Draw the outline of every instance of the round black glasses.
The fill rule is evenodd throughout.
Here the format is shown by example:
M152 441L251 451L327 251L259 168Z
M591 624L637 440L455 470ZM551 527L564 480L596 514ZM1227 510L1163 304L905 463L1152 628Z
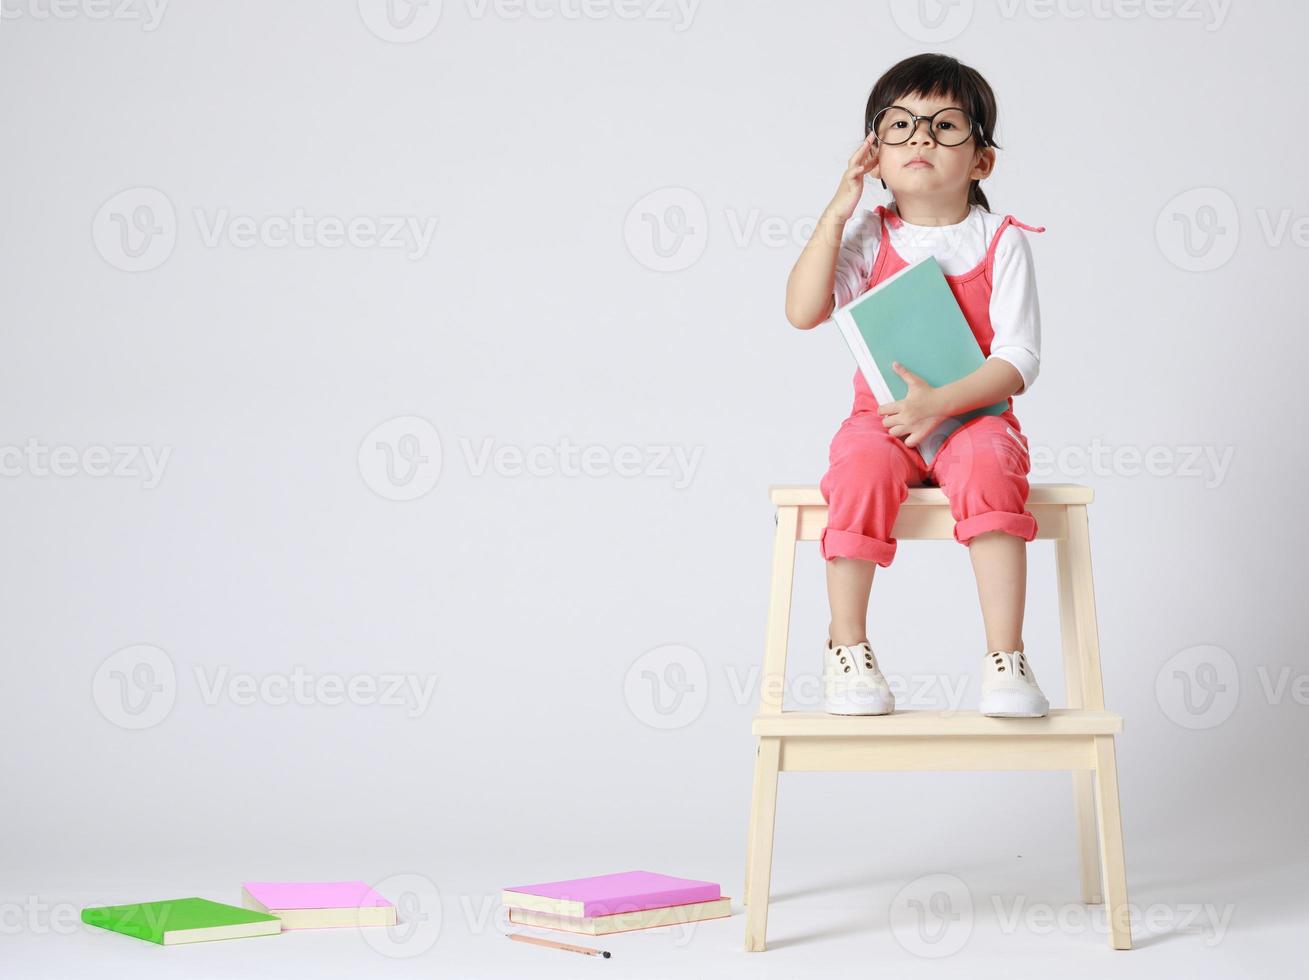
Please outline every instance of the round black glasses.
M930 115L917 115L902 106L892 105L879 110L868 129L869 133L875 134L878 142L888 145L898 145L907 142L916 131L919 120L927 121L930 138L941 146L953 146L960 145L976 134L981 145L986 146L986 141L969 115L961 109L954 107L943 108Z

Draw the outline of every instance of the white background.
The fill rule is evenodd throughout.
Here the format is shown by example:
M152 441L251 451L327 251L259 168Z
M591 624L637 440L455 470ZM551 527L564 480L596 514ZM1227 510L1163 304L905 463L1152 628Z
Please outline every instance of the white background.
M0 32L3 219L0 376L0 541L4 821L0 865L4 956L25 975L470 976L571 975L599 961L503 942L500 887L637 868L719 881L738 914L682 935L665 930L606 939L614 976L843 976L874 966L1001 973L1016 957L1072 975L1277 973L1303 920L1306 701L1303 410L1305 222L1302 48L1309 15L1290 3L790 3L426 5L406 29L371 2L172 2L153 23L142 4L5 0ZM1114 954L1078 902L1071 789L1064 773L784 776L777 825L769 953L744 955L740 900L771 537L770 483L817 483L852 396L850 358L834 330L793 331L782 316L785 277L859 138L868 88L898 58L929 49L952 53L985 74L999 96L999 168L985 186L994 209L1049 230L1033 238L1044 320L1043 373L1015 405L1035 451L1034 482L1082 482L1096 489L1091 522L1107 704L1127 719L1117 746L1136 951ZM407 905L415 930L380 939L340 931L166 950L78 926L80 907L195 895L235 902L241 880L365 878ZM945 543L906 543L875 584L869 634L905 705L973 704L983 633L965 549ZM1032 544L1026 649L1054 703L1062 703L1052 545ZM817 547L800 547L791 666L801 699L815 677L828 614ZM966 898L943 945L920 947L895 910L944 879ZM433 231L429 246L381 247L358 236L397 217ZM296 245L277 236L298 212L315 228ZM585 472L565 472L567 446L592 448ZM281 696L297 671L311 681L304 704ZM410 687L408 704L378 697L393 676ZM333 245L333 223L354 220L355 244Z

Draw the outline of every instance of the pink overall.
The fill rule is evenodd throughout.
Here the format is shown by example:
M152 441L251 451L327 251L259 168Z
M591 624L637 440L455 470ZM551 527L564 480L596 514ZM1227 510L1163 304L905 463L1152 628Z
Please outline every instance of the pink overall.
M898 542L890 535L909 486L937 485L946 493L955 522L954 538L965 546L978 534L999 530L1031 541L1037 534L1037 521L1026 509L1030 463L1027 440L1014 413L1012 396L1002 415L982 415L966 423L948 438L929 468L919 452L885 430L876 400L859 370L854 373L854 408L830 443L829 467L819 485L828 506L828 523L821 533L820 552L825 560L845 556L890 565ZM946 277L984 354L989 356L993 333L989 311L994 257L1001 234L1010 223L1037 233L1046 229L1021 223L1009 215L994 234L984 258L972 271ZM908 264L893 250L885 225L898 226L901 218L879 205L882 233L868 289Z

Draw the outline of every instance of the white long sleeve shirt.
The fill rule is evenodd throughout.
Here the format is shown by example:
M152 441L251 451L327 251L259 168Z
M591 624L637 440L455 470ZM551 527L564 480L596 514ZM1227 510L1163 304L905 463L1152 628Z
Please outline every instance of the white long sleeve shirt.
M994 259L989 313L994 332L989 358L999 358L1013 365L1022 376L1023 386L1016 395L1028 390L1040 372L1040 313L1033 261L1026 231L1011 224L999 238ZM985 257L989 245L1005 218L972 204L968 216L960 223L944 226L923 226L901 221L898 227L885 224L894 250L908 263L933 255L946 275L959 275L973 270ZM834 300L841 307L862 293L872 272L880 243L880 222L875 210L858 210L846 224L836 266Z

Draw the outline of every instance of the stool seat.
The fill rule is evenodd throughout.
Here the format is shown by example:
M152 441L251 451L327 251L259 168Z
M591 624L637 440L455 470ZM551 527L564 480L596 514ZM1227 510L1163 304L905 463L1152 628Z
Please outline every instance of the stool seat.
M996 736L1032 738L1051 735L1111 735L1123 731L1122 715L1102 710L1051 708L1045 718L991 718L972 710L897 709L893 714L878 716L841 716L818 712L785 711L778 713L761 713L754 716L751 734L758 736L877 738L907 736L920 738L968 736Z
M1093 502L1093 489L1084 485L1067 483L1031 484L1027 503L1029 508L1033 505L1085 505ZM808 485L775 485L770 488L771 501L778 506L825 506L826 502L818 486ZM948 499L944 491L938 486L909 487L909 494L902 506L946 505L948 510Z
M844 716L783 710L797 542L820 540L827 523L827 503L818 486L777 485L768 488L776 511L770 593L759 710L751 725L756 744L744 894L747 907L745 950L765 950L778 782L781 772L890 771L1071 771L1083 901L1088 904L1104 904L1111 947L1130 949L1131 935L1117 778L1115 736L1123 729L1123 718L1104 707L1087 512L1094 493L1088 486L1060 483L1030 485L1027 507L1037 521L1037 539L1053 540L1066 703L1039 719L989 718L974 710L905 709L882 716ZM900 541L952 539L955 525L946 493L937 486L910 487L891 531Z

